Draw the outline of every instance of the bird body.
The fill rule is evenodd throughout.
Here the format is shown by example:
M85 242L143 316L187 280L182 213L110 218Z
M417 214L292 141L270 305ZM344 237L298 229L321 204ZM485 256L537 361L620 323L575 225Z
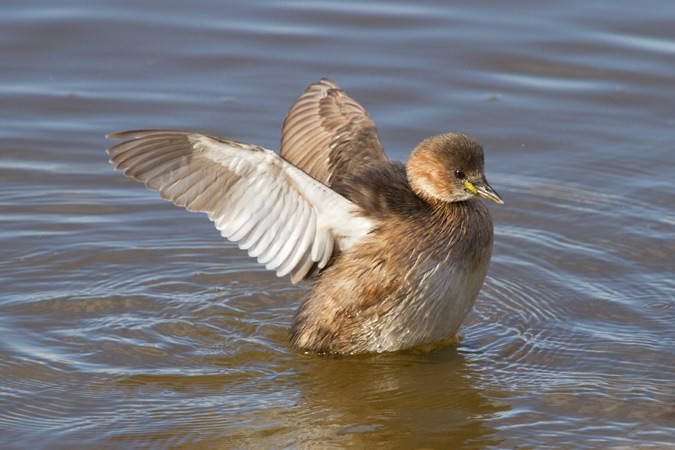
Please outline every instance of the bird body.
M407 182L404 165L398 163L385 163L378 167L373 167L335 187L361 208L374 223L372 230L334 261L315 282L312 293L301 304L292 327L292 343L299 348L308 348L327 353L356 353L390 351L443 340L455 333L470 310L486 276L492 245L492 223L487 208L477 199L452 203L443 202L427 203L414 194ZM389 190L385 186L397 186Z
M126 139L108 150L116 167L179 206L206 213L223 236L233 241L280 277L289 274L293 283L307 279L313 289L301 303L291 328L291 343L298 349L322 353L358 353L392 351L446 339L456 332L470 310L486 276L492 248L492 222L488 209L476 196L503 203L483 178L483 149L473 140L461 134L446 134L426 139L413 151L406 165L386 159L373 123L365 110L330 80L324 79L310 86L290 110L283 127L281 154L256 146L190 132L159 130L121 132L107 137Z

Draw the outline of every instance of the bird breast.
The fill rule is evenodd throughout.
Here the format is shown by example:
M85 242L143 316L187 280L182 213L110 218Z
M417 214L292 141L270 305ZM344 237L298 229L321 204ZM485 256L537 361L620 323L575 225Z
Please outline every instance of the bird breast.
M487 272L492 244L492 224L484 204L471 201L469 205L453 204L453 213L421 211L418 217L408 216L379 222L368 236L340 255L332 266L328 267L316 283L313 291L300 307L293 325L293 341L298 347L320 352L351 353L391 351L446 339L456 332L473 305Z
M409 249L408 267L402 264L391 271L400 283L394 296L380 298L380 302L392 304L384 307L388 313L377 315L375 322L368 325L372 328L379 330L379 336L375 336L375 351L389 351L446 339L455 334L473 305L487 273L492 245L491 235L488 240L477 236L475 230L463 230L464 238L461 242L473 241L474 245L470 247L444 236L444 229L437 228L438 234L428 233L418 237L416 249Z

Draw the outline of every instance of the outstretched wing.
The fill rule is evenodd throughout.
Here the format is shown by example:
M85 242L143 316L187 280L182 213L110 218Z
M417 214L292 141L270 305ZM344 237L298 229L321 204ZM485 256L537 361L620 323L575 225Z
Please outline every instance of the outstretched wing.
M272 151L260 147L189 132L160 130L140 130L109 134L108 138L126 140L108 149L116 169L144 183L150 189L159 191L161 197L192 211L206 212L224 237L237 242L239 246L279 276L290 274L294 283L306 277L313 267L324 268L335 250L345 250L369 231L372 226L370 221L358 215L358 207L291 164Z
M346 94L337 84L326 78L322 78L318 83L310 85L290 109L282 127L281 156L316 179L329 186L338 181L347 174L357 172L366 165L387 160L372 120L364 108Z

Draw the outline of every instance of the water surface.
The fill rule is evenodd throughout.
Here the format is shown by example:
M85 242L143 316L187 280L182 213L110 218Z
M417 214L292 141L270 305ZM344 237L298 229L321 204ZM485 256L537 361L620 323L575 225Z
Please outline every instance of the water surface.
M1 448L265 448L650 449L675 448L675 83L675 10L669 1L603 2L471 2L227 2L88 2L41 0L4 5L0 22L0 419ZM107 162L105 133L137 128L180 128L218 135L277 149L284 115L305 86L328 75L371 112L389 157L402 160L423 137L458 130L476 138L485 146L487 177L507 204L490 206L495 222L495 249L485 285L455 344L371 356L331 358L300 354L288 347L288 331L292 314L308 287L274 277L221 237L205 217L176 208L115 171Z

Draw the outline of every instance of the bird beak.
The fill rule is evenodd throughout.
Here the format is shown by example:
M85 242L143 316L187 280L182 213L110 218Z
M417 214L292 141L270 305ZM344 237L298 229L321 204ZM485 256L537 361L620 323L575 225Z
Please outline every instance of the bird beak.
M475 194L499 204L505 204L501 198L491 187L485 180L483 180L475 184L468 181L465 182L465 187L470 191Z

